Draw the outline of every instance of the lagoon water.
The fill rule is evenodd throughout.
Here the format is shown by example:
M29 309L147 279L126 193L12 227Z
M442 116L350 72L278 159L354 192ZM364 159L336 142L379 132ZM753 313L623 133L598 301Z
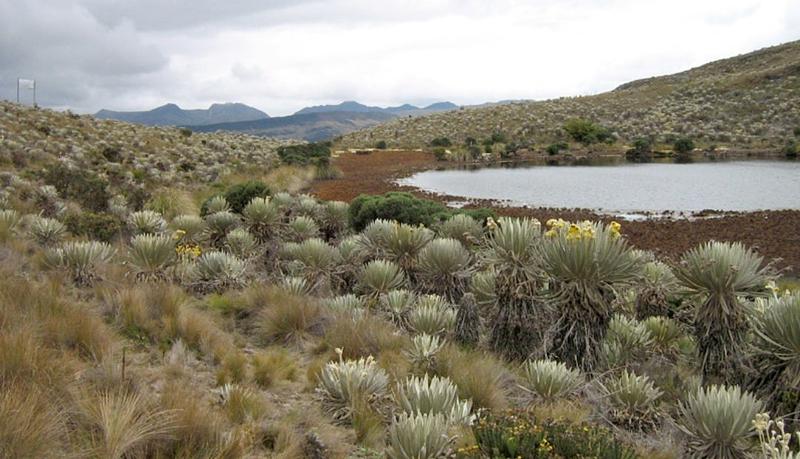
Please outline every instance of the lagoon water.
M510 167L489 167L473 169L454 169L425 171L403 179L398 183L414 186L429 191L463 197L506 201L515 205L596 209L600 211L634 215L638 212L692 212L704 210L748 211L763 209L800 209L800 161L757 160L713 161L686 163L662 162L640 163L603 159L572 165L517 165Z

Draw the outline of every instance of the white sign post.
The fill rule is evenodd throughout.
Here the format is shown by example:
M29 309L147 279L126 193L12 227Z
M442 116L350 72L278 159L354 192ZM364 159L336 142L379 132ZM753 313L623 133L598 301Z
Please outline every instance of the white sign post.
M36 106L36 84L35 80L31 79L26 79L18 78L17 83L17 103L20 103L20 89L27 89L33 91L33 105Z

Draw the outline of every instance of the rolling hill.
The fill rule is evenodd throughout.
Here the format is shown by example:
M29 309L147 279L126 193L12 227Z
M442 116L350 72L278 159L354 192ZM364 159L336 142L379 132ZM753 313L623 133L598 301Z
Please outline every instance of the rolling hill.
M626 83L609 92L590 96L570 97L541 101L519 101L479 107L472 107L419 117L398 119L344 136L341 144L346 147L370 146L381 140L395 147L423 147L436 137L448 137L452 142L463 143L468 136L481 140L501 131L511 141L528 144L543 145L564 139L563 124L571 118L584 118L605 125L625 143L639 137L650 136L662 139L671 134L693 137L700 145L730 145L745 149L778 148L793 136L793 130L800 126L800 40L731 58L717 61L673 75L649 78Z
M249 121L270 118L267 114L259 110L241 103L225 103L223 104L213 104L207 109L195 109L185 110L174 104L167 104L148 111L131 111L127 112L121 111L101 110L94 115L97 119L111 119L155 126L203 125L242 121Z

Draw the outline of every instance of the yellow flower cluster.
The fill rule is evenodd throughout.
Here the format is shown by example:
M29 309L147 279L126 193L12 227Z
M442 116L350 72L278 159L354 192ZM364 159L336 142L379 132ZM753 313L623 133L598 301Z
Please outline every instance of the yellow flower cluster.
M178 240L182 239L186 234L186 231L181 229L178 229L173 233L172 238L177 241Z
M595 232L594 227L590 221L584 221L579 224L566 222L562 219L551 219L547 221L548 231L544 233L546 237L553 238L557 236L562 231L566 228L566 239L570 241L575 241L583 239L589 240L595 238Z
M612 221L609 226L610 232L612 236L612 237L617 238L621 235L621 224L615 221Z
M475 444L466 447L462 447L457 449L457 453L462 454L471 453L479 451L480 447L479 445Z
M538 449L542 451L549 452L553 450L553 447L550 443L546 438L543 438L540 442L538 446Z
M179 258L192 260L197 258L201 255L202 251L198 245L192 244L182 244L176 246L175 251Z

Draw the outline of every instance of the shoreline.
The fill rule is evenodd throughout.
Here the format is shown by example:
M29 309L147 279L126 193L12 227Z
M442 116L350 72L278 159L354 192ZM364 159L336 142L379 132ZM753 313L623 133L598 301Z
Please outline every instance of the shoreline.
M800 275L800 210L772 210L748 212L739 212L703 210L687 217L673 214L623 222L623 232L636 248L654 251L657 255L677 261L683 252L701 243L712 239L722 241L740 241L755 249L768 261L780 258L775 267L790 270L792 276ZM397 184L395 181L422 171L452 166L478 166L487 164L463 163L455 164L437 161L432 154L422 151L375 150L368 153L340 152L332 158L332 165L343 172L340 178L314 181L310 193L321 199L349 201L361 194L380 194L392 191L403 191L442 203L463 202L465 208L490 207L500 215L538 218L541 222L553 217L568 220L597 220L608 222L619 218L590 209L549 208L505 205L496 200L482 200L429 192L410 186ZM754 159L767 159L760 155L746 157Z

